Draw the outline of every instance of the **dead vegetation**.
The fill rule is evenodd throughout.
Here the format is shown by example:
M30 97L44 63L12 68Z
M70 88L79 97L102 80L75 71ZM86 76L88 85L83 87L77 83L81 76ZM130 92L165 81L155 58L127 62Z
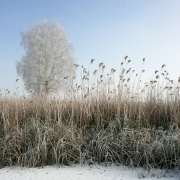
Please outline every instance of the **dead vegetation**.
M165 65L162 65L160 70L155 71L154 76L151 81L143 84L140 77L144 74L143 65L146 59L143 59L141 73L137 74L129 67L130 61L126 55L120 66L118 85L115 83L114 74L118 72L112 68L109 74L105 74L105 65L101 62L97 69L91 75L88 69L75 64L75 68L81 68L81 84L75 83L76 79L74 76L72 86L60 97L21 97L17 95L10 95L8 91L0 96L0 166L10 166L15 164L32 167L54 164L64 164L68 165L76 163L86 163L103 162L107 163L112 162L117 164L121 163L126 165L135 166L143 166L147 168L157 167L162 168L167 168L180 167L180 96L179 92L180 84L180 79L176 82L169 79L168 71L164 70ZM94 60L90 60L92 65Z

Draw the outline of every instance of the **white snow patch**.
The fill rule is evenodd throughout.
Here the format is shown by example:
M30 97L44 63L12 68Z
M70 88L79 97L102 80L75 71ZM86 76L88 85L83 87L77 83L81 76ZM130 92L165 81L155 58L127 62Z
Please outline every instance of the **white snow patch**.
M177 170L168 171L157 169L153 169L148 172L142 168L131 168L126 166L120 165L121 166L112 165L108 165L107 167L103 165L75 165L71 166L61 166L63 167L55 166L44 166L43 168L11 167L7 167L0 169L0 179L5 180L33 180L37 179L42 180L135 180L139 179L144 178L147 180L155 180L159 179L172 180L180 180L180 172L177 168Z

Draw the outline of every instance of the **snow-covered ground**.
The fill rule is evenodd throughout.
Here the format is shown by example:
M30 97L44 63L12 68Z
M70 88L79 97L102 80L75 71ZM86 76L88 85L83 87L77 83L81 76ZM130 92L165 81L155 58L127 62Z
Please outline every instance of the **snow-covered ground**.
M36 179L41 180L134 180L142 178L146 177L144 178L147 180L156 180L160 178L162 179L169 180L180 180L180 173L179 169L168 172L164 170L162 170L154 169L149 172L146 171L141 168L131 168L124 166L108 165L107 167L102 165L74 165L72 166L64 166L60 167L54 166L46 166L42 168L29 168L11 167L7 167L0 169L0 179L3 180L32 180Z

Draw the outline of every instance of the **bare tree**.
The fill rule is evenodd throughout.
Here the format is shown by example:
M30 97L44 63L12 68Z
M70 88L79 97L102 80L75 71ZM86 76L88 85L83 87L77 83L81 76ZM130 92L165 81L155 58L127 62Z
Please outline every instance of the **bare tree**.
M39 24L35 24L31 26L30 30L22 32L21 35L22 39L21 44L25 49L26 55L21 58L16 64L17 70L18 75L22 76L22 78L25 84L25 89L29 91L31 90L38 95L54 93L60 91L58 90L63 90L69 86L71 82L74 71L74 59L72 55L73 53L73 46L68 42L65 34L61 27L58 23L54 22L49 22L45 20Z

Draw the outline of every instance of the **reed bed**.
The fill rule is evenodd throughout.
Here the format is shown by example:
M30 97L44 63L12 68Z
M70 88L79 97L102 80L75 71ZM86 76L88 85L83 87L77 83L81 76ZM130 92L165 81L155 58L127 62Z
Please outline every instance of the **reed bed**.
M61 96L37 96L35 95L26 97L17 95L11 95L8 91L0 96L0 167L16 165L23 166L34 167L54 164L69 165L76 163L109 163L122 164L134 167L139 166L143 166L149 169L157 167L160 168L169 168L180 167L180 96L179 92L180 84L180 78L176 82L169 79L168 71L164 70L165 65L162 65L161 69L154 72L154 75L149 82L142 83L141 78L144 72L143 67L145 60L143 58L141 71L138 76L129 66L130 62L126 56L120 66L118 83L116 84L115 76L116 70L112 68L109 74L105 74L105 65L101 62L97 69L90 75L90 71L75 64L75 68L80 70L81 80L79 84L77 78L72 78L72 84L66 92L61 93Z

